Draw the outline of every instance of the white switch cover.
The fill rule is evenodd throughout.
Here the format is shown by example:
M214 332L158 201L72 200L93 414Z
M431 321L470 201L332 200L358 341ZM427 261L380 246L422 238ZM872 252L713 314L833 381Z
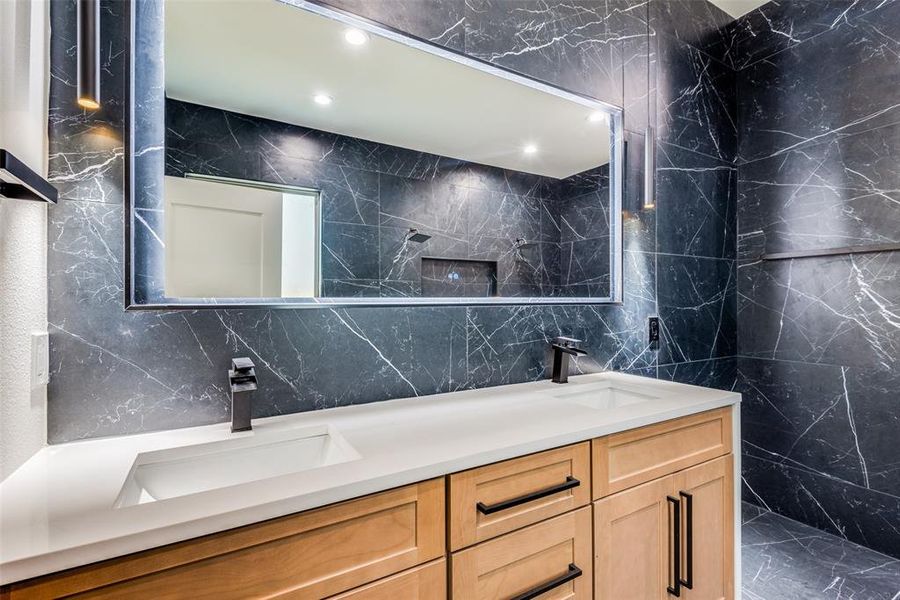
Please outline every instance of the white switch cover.
M48 332L33 332L31 336L31 387L35 388L49 383L49 337Z

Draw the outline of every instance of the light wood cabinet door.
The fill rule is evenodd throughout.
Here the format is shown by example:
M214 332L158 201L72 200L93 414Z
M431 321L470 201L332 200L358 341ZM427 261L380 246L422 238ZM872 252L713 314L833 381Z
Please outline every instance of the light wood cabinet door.
M670 574L671 530L668 497L673 489L673 476L668 476L594 502L595 600L664 600L667 596L667 586Z
M457 550L566 512L590 504L590 442L585 442L452 474L449 480L449 533L451 550Z
M729 453L732 448L732 437L731 406L618 433L592 440L593 486L593 498L597 499L676 472Z
M682 524L681 539L682 550L681 561L682 580L691 586L682 588L682 598L689 600L731 600L734 596L734 525L733 456L729 455L677 473L675 477L675 489L680 499Z
M219 600L257 598L321 599L441 557L445 547L445 479L440 478L305 512L256 524L14 585L8 590L10 600L66 597L100 599L126 598L138 600L213 599Z
M453 600L508 600L529 592L543 590L540 600L591 600L592 593L591 507L580 509L482 543L453 554L451 558L451 591Z
M331 600L446 600L447 588L447 564L444 558L400 573L332 597Z

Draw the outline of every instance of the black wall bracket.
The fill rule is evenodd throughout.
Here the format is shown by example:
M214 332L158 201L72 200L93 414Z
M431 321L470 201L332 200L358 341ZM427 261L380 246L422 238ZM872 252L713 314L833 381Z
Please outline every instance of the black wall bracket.
M58 190L45 179L32 170L28 166L5 149L0 149L0 197L15 199L42 201L54 204L58 203Z

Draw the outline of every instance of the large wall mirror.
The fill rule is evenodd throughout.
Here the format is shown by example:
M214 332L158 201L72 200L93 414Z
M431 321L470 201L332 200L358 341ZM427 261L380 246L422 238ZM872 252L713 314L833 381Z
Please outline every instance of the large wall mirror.
M622 109L562 90L404 35L361 18L304 0L156 0L136 5L133 36L129 235L130 305L204 304L377 305L389 304L598 303L621 300Z

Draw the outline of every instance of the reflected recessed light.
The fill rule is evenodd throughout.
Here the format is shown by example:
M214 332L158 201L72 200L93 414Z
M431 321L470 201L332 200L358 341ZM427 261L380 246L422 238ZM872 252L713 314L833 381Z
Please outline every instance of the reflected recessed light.
M345 30L344 35L344 39L348 44L356 46L364 45L368 41L369 37L367 33L358 29L351 29L353 28Z
M586 119L591 123L598 123L607 121L607 116L605 113L597 111L598 112L591 113Z
M333 99L329 94L319 93L313 96L314 102L320 105L325 106L332 104Z
M522 148L523 153L528 154L533 154L537 153L538 149L538 147L534 144L527 144Z

